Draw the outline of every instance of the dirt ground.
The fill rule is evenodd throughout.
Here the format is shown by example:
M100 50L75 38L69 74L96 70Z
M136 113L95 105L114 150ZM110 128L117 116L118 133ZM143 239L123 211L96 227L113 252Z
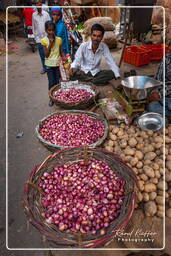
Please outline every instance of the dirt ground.
M22 37L18 37L16 41L13 41L10 45L10 52L7 63L8 67L7 77L8 85L7 96L5 90L5 55L1 51L0 60L0 80L1 86L0 103L1 111L0 134L1 146L0 150L1 160L0 191L2 203L0 205L0 256L26 256L30 255L35 256L41 256L46 254L42 250L38 251L33 251L19 250L19 248L43 248L44 246L39 232L31 226L28 229L25 215L21 205L21 201L23 193L24 182L27 181L29 173L33 170L34 166L41 162L51 153L41 145L36 138L34 132L35 127L40 119L56 110L54 105L51 109L48 105L48 93L47 78L46 74L40 75L40 60L37 52L33 53ZM104 251L59 251L52 254L62 256L75 255L79 256L94 255L106 256L111 255L123 256L127 253L124 251ZM158 64L156 61L147 66L136 68L138 75L152 75L156 72ZM156 217L152 222L159 235L157 247L162 247L162 220ZM8 221L7 244L10 250L5 249L5 199L8 204ZM7 149L7 165L8 169L7 176L7 198L5 195L5 182L6 178L5 159L5 135L6 131L8 132ZM139 220L139 226L144 219L142 212L135 211L133 218ZM121 69L122 77L124 71L128 71L136 67L123 63ZM120 57L120 51L113 50L112 53L118 64ZM7 98L7 129L5 132L5 100ZM119 248L118 243L114 242L107 247ZM167 238L167 252L171 252L169 245L170 234ZM104 95L111 88L105 87L102 90ZM24 133L22 137L16 139L16 135L22 132ZM129 245L122 243L123 248L131 247ZM167 219L167 226L171 227L170 223ZM1 39L0 48L4 44ZM160 255L157 251L153 255ZM152 223L150 218L147 223ZM102 67L106 67L103 61ZM132 228L130 225L128 228Z

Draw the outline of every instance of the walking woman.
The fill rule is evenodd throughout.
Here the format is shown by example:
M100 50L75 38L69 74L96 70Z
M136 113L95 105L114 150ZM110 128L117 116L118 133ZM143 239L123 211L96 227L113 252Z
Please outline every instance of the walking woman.
M55 24L55 34L57 37L61 37L62 39L62 49L65 55L68 54L69 54L69 46L68 35L66 26L63 21L62 9L59 7L52 7L51 9L51 13L53 21Z

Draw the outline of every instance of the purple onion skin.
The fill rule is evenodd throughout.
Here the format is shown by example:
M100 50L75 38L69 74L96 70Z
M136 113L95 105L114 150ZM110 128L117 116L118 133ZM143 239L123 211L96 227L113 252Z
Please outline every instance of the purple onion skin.
M125 198L124 193L125 182L122 178L118 178L116 174L114 174L108 165L102 161L93 159L86 163L82 161L70 164L66 164L62 166L55 166L50 173L45 172L41 178L39 186L43 191L42 205L44 208L47 223L56 225L61 232L68 230L76 232L95 234L99 231L101 235L105 235L105 230L110 224L113 221L119 216L124 198ZM102 183L106 180L105 184Z

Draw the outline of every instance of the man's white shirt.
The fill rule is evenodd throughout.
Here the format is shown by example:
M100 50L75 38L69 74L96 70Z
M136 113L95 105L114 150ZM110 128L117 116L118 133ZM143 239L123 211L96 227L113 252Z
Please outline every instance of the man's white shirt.
M34 12L32 17L32 21L33 33L35 37L36 43L40 43L42 38L46 36L45 27L45 22L50 20L50 18L49 14L45 11L42 10L41 16L39 13L38 15L38 11Z
M79 68L86 73L87 73L90 71L93 76L98 73L101 69L100 68L100 63L102 59L102 57L104 57L111 70L114 72L116 78L119 77L120 77L119 69L114 60L107 45L101 41L98 48L95 53L93 52L92 47L92 41L88 41L90 42L85 42L81 44L76 53L75 58L72 64L71 63L71 67L77 69Z

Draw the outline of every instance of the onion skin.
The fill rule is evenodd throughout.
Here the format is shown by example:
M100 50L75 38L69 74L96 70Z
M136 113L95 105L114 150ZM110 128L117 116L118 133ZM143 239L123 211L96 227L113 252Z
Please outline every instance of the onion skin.
M48 118L43 122L42 127L39 131L39 132L43 139L44 139L52 144L62 146L67 146L71 147L78 146L90 145L94 143L102 137L103 137L104 133L104 125L98 120L85 114L73 115L75 114L69 114L65 113L67 114L56 114Z
M66 102L69 103L75 103L85 101L89 99L93 96L93 94L85 89L75 88L69 88L71 89L63 90L59 91L54 93L53 96L56 99L60 101Z
M99 160L92 159L87 162L81 161L74 163L69 163L62 166L55 166L50 173L45 172L41 178L41 182L37 185L43 190L42 205L44 209L44 213L47 223L56 225L61 232L68 230L75 232L94 234L98 233L104 235L106 231L105 230L110 224L113 221L119 216L124 198L124 191L125 181L114 173L107 164ZM93 178L98 176L98 180ZM101 183L105 180L106 184ZM122 192L118 194L121 190Z

